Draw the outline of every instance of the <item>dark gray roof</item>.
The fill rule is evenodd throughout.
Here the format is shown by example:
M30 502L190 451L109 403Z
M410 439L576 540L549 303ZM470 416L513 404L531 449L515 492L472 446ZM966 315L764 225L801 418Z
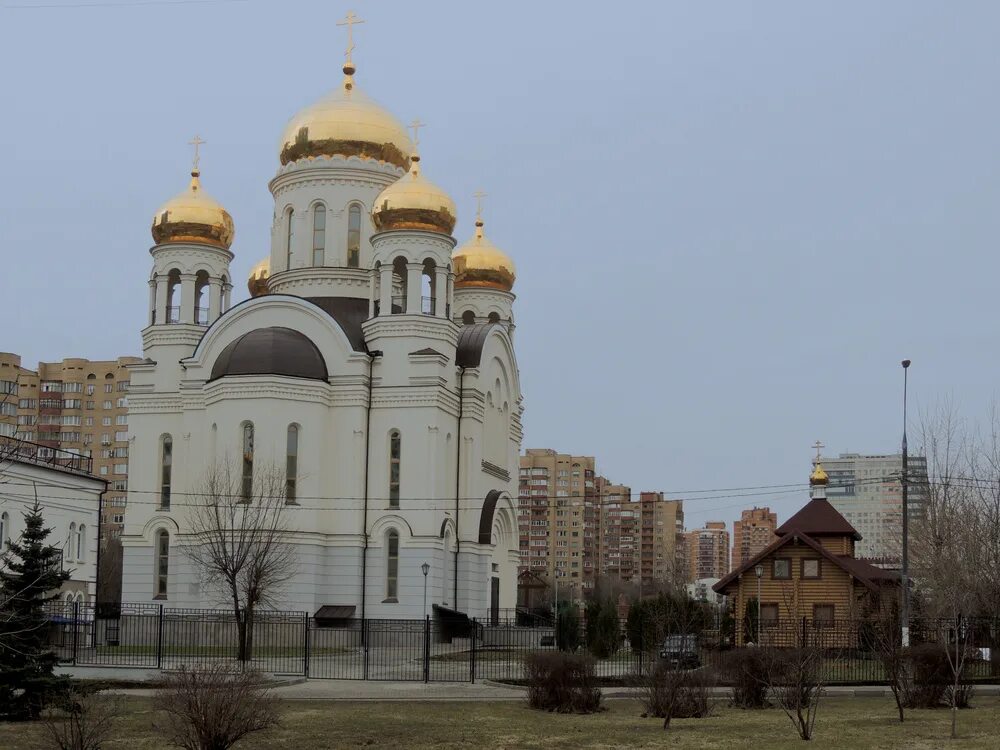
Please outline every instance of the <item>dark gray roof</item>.
M503 328L497 324L489 323L465 325L460 328L457 346L456 363L458 367L469 368L479 367L486 339L493 328Z
M360 352L367 352L361 324L368 319L369 301L365 299L340 297L312 297L305 300L323 309L330 316L335 319L347 336L354 350Z
M300 332L284 327L267 327L253 330L238 338L225 347L214 363L210 381L226 376L268 374L323 380L327 380L327 369L320 351L310 339Z

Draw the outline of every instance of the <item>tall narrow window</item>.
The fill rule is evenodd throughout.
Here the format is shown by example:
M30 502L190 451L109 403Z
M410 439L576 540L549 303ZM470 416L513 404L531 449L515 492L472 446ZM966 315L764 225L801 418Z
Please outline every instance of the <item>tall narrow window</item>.
M286 502L291 503L296 502L297 477L298 434L298 426L293 424L288 427L287 434L286 463Z
M84 562L86 558L86 526L82 524L78 527L77 536L76 559L80 562Z
M292 266L293 217L294 213L293 209L289 208L286 214L286 270L290 270Z
M171 494L172 454L172 437L169 435L164 435L161 441L161 457L160 461L161 469L160 509L166 510L170 509Z
M76 525L73 521L69 526L67 541L64 552L64 557L68 560L72 560L76 544Z
M360 257L361 215L361 206L354 204L349 207L347 242L347 266L355 268L359 267Z
M325 244L326 214L326 207L322 204L316 204L313 210L312 266L324 266Z
M0 553L4 550L9 539L9 533L10 529L9 524L9 515L4 511L0 516Z
M245 422L243 425L243 449L242 472L242 496L244 500L249 501L252 495L254 452L254 427L252 422Z
M167 594L168 573L169 565L169 533L165 530L161 530L157 533L156 540L155 575L154 598L161 599L167 599Z
M401 469L400 465L401 457L401 439L399 431L393 431L390 436L390 449L389 504L390 508L400 508L400 481Z
M399 551L399 538L397 530L390 530L387 536L387 553L386 596L387 600L396 601L398 592L398 573Z

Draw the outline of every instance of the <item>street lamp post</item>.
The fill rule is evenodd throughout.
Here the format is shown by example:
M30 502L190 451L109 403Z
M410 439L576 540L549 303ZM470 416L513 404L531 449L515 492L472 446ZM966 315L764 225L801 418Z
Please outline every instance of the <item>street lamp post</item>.
M757 639L757 645L760 646L761 636L761 581L764 570L763 564L757 564L755 567L755 573L757 581L757 631L756 635Z
M907 421L907 401L908 369L911 363L910 359L904 359L901 363L904 375L903 402L902 466L901 473L902 529L902 559L901 582L902 590L901 623L902 629L901 638L903 647L909 646L909 611L910 607L908 542L909 528L908 497L908 451L906 431Z
M425 620L427 616L427 579L430 567L428 563L424 562L421 567L424 578L423 593L423 613Z

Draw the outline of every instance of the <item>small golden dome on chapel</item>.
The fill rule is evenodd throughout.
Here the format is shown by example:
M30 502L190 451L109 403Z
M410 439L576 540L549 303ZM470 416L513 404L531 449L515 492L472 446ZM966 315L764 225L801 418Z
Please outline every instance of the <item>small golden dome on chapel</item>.
M466 288L475 287L496 289L508 292L512 290L516 277L515 267L512 259L484 236L482 219L477 217L475 234L470 240L455 251L452 256L456 288Z
M450 235L455 226L457 210L454 202L444 190L423 177L420 168L420 156L413 154L409 172L397 181L384 189L377 198L372 209L372 218L375 225L381 231L404 229L417 229Z
M151 228L152 237L157 244L172 242L191 242L212 245L229 250L234 236L234 224L230 215L221 205L202 190L199 171L196 167L191 173L191 180L187 189L161 206L154 216Z
M251 270L248 279L248 287L251 297L260 296L267 293L267 280L269 276L270 268L270 256L267 256L256 264Z

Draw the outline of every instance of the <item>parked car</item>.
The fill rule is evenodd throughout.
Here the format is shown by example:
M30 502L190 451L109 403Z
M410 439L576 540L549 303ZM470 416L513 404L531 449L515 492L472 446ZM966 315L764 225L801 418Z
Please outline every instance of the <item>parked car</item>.
M681 669L692 669L700 667L700 658L698 650L698 637L693 634L667 636L661 646L659 653L660 658L667 661Z

